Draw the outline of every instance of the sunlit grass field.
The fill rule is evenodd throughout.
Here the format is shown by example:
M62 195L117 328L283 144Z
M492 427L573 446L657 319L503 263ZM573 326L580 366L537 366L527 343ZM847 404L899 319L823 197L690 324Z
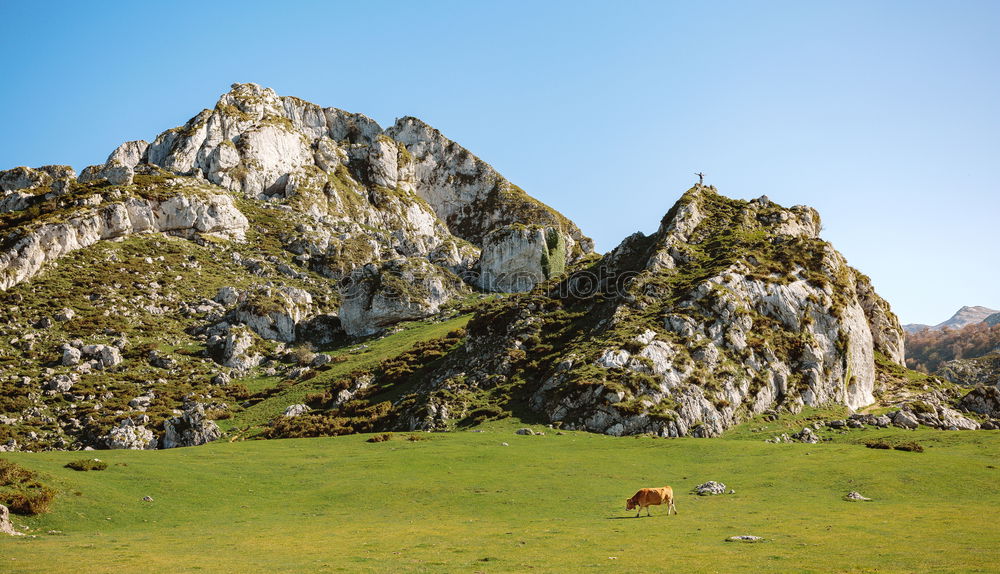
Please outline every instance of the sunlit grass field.
M110 464L106 471L77 472L62 467L81 453L10 453L4 457L44 473L60 493L49 515L14 519L37 537L0 538L0 572L659 572L805 571L810 572L991 572L1000 560L1000 531L994 524L1000 501L1000 432L854 431L825 444L766 444L741 429L722 439L619 438L546 429L546 436L515 436L516 422L502 420L473 431L416 435L427 440L408 441L409 433L397 433L389 442L367 443L365 435L332 438L224 443L164 451L104 451L92 453ZM673 485L680 514L668 516L660 506L637 520L623 502L640 487ZM875 435L918 441L927 449L922 453L867 449L860 442ZM724 482L736 494L701 498L688 492L707 479ZM755 544L725 542L726 537L744 534L763 536L767 542ZM847 502L841 499L851 489L875 499L871 502Z

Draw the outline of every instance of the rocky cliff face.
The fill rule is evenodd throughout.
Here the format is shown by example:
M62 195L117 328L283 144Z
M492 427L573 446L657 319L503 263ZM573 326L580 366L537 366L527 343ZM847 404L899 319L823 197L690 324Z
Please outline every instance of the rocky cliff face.
M11 217L4 253L0 257L0 289L5 289L35 275L45 264L95 242L141 232L220 233L240 240L248 224L225 190L283 206L297 215L295 235L284 237L285 246L312 270L338 281L364 269L366 275L396 272L400 266L384 264L397 259L422 259L432 266L431 274L453 274L473 286L493 291L523 290L554 274L553 270L592 251L592 242L570 221L517 188L479 158L419 120L407 116L385 131L369 118L333 108L325 108L251 84L235 84L211 110L204 110L183 126L165 131L151 142L128 141L112 152L104 165L87 167L79 177L66 167L20 168L0 173L0 213L17 213L46 202L77 203L71 214L49 205L50 218L35 218L18 228L27 218ZM431 313L464 289L431 290L431 300L379 306L353 305L346 326L350 334L366 334L419 313ZM544 230L545 240L518 240L513 236L526 225ZM513 262L518 266L516 282L500 278L503 265ZM155 189L156 201L141 197Z
M366 116L319 106L252 84L236 84L211 108L148 141L126 142L110 153L104 164L86 167L79 175L67 166L22 167L0 172L0 406L0 443L31 449L81 447L148 448L197 443L215 432L184 439L174 410L190 403L204 404L197 421L227 414L249 394L230 381L244 377L309 376L311 349L392 329L398 322L438 316L482 292L529 289L592 251L592 244L570 220L531 197L470 152L418 119L406 117L386 131ZM517 266L518 281L483 280L482 269L503 278L505 265ZM109 364L100 353L83 350L100 347L113 357Z
M453 356L420 393L429 398L412 409L407 424L432 427L448 417L462 418L462 405L444 399L515 382L530 408L547 420L565 426L616 435L650 432L665 436L713 436L753 414L780 407L796 410L804 405L843 404L856 409L874 402L876 353L899 365L903 360L903 334L898 321L864 276L848 266L843 257L818 237L819 216L806 207L783 208L763 198L748 202L728 199L700 185L688 192L664 219L658 232L651 236L633 235L601 260L563 279L480 314L471 324L465 350Z
M175 195L162 200L136 195L135 190L116 190L103 194L98 187L77 192L74 209L49 216L39 217L16 229L10 230L0 247L0 290L5 290L36 275L46 265L74 251L93 245L101 240L122 238L135 233L168 233L178 235L213 234L235 239L242 239L249 222L235 206L231 197L227 194L191 185L177 187Z

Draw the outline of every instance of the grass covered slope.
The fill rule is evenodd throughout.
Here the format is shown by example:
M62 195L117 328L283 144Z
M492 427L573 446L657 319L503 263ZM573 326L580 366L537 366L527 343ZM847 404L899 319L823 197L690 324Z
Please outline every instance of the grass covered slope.
M138 571L231 572L489 572L652 571L955 572L990 571L1000 557L1000 535L988 520L1000 503L995 464L1000 456L1000 432L946 433L935 431L858 431L819 445L763 443L759 440L618 438L582 433L515 436L510 422L485 425L480 433L420 434L429 440L409 442L405 433L379 444L365 443L365 436L275 441L255 441L158 452L117 451L100 453L109 466L106 471L82 473L63 468L73 453L12 453L8 459L43 473L60 492L49 515L14 522L29 525L38 538L0 539L0 570L13 573ZM673 485L680 515L667 517L661 507L652 508L653 518L634 519L623 504L639 487ZM877 436L920 441L927 449L922 453L866 449L858 442ZM736 494L701 498L687 492L706 480L721 480ZM764 544L725 543L725 537L746 534L764 536ZM842 496L853 489L875 500L867 503L844 502Z

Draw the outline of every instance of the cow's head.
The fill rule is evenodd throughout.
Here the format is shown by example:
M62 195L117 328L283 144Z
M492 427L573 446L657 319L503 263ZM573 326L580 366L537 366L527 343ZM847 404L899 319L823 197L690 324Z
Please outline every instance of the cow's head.
M636 507L636 503L634 499L631 498L626 500L626 510L631 510L635 508Z

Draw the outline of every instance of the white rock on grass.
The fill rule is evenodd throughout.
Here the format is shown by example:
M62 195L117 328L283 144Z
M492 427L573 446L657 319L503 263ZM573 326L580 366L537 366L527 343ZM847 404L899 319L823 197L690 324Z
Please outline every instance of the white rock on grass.
M151 450L156 448L157 444L157 440L153 432L142 425L137 424L132 418L126 418L115 427L111 429L109 433L103 437L103 443L110 449Z
M726 494L726 485L722 483L713 481L709 481L695 487L695 493L701 496Z
M310 409L307 405L303 404L294 404L287 407L282 415L287 418L291 418L299 416L308 412Z
M10 519L9 509L0 503L0 534L3 534L13 536L20 536L24 534L17 531L14 527Z
M764 542L765 539L761 537L752 535L739 535L737 536L732 536L726 539L727 542L757 543Z

